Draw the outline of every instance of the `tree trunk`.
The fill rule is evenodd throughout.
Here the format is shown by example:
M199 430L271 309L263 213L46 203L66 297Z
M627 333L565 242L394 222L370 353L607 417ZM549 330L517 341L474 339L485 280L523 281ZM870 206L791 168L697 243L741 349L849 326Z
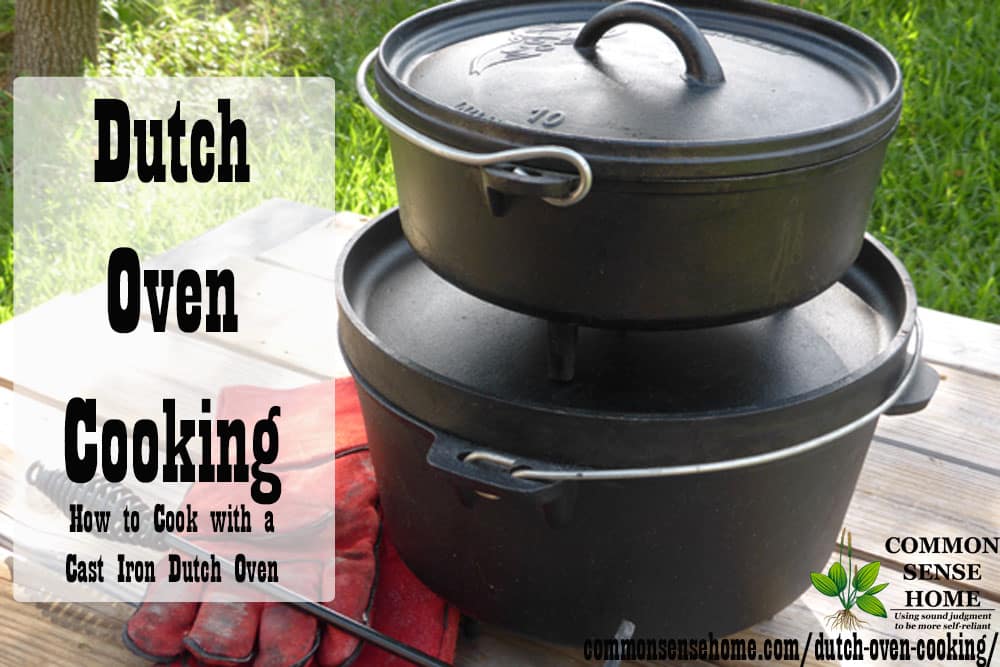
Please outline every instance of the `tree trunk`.
M73 76L82 74L85 60L96 62L97 56L98 0L17 0L15 4L13 74L35 76Z

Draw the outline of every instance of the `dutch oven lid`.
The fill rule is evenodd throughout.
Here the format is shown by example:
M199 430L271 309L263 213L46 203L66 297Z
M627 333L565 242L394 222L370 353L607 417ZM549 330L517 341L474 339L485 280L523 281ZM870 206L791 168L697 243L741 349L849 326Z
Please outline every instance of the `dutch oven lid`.
M634 0L620 3L536 0L512 4L504 0L467 0L436 7L405 21L387 35L380 49L381 81L397 107L420 116L420 123L437 127L439 137L454 142L462 139L444 134L466 132L465 141L487 136L507 146L550 142L568 146L586 154L636 158L686 167L685 176L768 172L827 161L853 152L889 135L898 119L901 98L900 73L892 56L876 42L847 26L800 10L754 1L683 0L669 6L654 0Z
M401 232L398 214L393 211L367 228L344 252L339 270L340 334L345 354L357 375L404 412L468 438L505 441L489 443L502 450L550 448L550 458L584 446L568 434L577 432L579 440L594 438L594 456L608 455L605 465L631 452L601 451L608 442L623 442L640 433L661 434L668 421L684 431L686 443L733 448L753 433L752 420L771 434L800 417L805 429L834 428L874 408L889 395L897 382L916 307L915 296L902 265L883 247L869 237L856 264L841 282L811 301L777 315L743 323L698 330L650 332L580 329L574 382L558 383L548 378L548 337L547 322L490 304L464 292L435 274L417 257ZM720 445L691 438L691 425L721 424L729 420L744 429ZM747 445L767 449L789 443L774 437ZM634 430L643 423L655 426L653 431Z

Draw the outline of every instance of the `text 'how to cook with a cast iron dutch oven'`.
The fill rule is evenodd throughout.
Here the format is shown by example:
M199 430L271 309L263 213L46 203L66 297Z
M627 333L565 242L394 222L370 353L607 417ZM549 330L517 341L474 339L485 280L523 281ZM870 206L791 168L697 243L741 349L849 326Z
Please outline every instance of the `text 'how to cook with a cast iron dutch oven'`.
M390 131L404 233L422 258L439 274L484 299L548 319L620 327L681 328L746 320L803 302L835 283L858 256L889 138L898 122L902 100L900 71L892 56L874 40L842 24L801 10L754 1L683 0L671 5L641 0L623 2L467 0L434 7L397 25L365 62L358 74L359 94ZM373 70L378 101L367 88L367 71Z
M695 636L741 630L774 614L799 597L834 545L879 415L922 409L937 386L937 374L920 360L915 291L902 264L871 237L841 281L799 307L756 320L699 330L645 331L582 328L578 342L576 379L571 383L552 382L547 375L547 322L485 302L442 279L425 265L404 237L399 214L394 210L369 225L346 246L338 270L339 339L359 389L386 525L404 560L429 587L473 616L537 637L574 643L591 636L607 636L626 618L649 636Z

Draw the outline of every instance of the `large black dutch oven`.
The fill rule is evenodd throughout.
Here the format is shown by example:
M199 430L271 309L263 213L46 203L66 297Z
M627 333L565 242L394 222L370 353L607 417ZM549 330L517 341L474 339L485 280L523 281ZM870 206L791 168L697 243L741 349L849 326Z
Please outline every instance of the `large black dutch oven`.
M440 275L486 300L551 319L622 327L687 327L745 320L803 302L836 282L859 254L886 147L901 111L901 74L892 56L875 41L844 25L804 11L751 0L679 0L674 7L647 1L464 0L432 8L397 25L358 71L360 97L389 129L404 232L417 252ZM373 64L379 103L366 88L366 74Z
M571 384L551 383L546 374L547 330L543 321L487 303L454 287L427 268L404 238L398 213L392 211L363 230L346 248L339 267L339 340L358 385L387 528L404 560L427 585L475 617L541 638L565 642L612 634L624 618L636 623L643 636L695 636L736 631L772 615L800 596L832 551L879 416L921 409L936 388L937 374L920 360L914 291L904 268L881 244L869 238L843 280L806 304L767 318L703 330L644 332L586 329L580 333L577 379Z

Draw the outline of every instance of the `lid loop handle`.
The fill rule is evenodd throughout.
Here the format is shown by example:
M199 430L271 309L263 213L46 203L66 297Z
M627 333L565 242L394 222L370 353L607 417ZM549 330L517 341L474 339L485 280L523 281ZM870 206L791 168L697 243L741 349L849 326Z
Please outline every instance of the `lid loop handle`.
M487 167L494 165L535 160L557 160L568 164L575 169L579 177L575 190L563 196L541 197L549 204L559 207L567 207L577 204L589 194L593 181L593 174L590 164L584 156L569 148L556 145L529 146L487 153L480 153L459 149L440 142L420 132L396 117L378 103L368 89L366 77L372 65L379 56L379 50L375 49L364 58L356 74L355 83L357 92L362 102L387 129L417 147L447 160L470 166Z
M667 4L646 0L624 0L607 7L590 18L580 31L573 46L584 55L592 56L596 54L596 44L609 30L623 23L641 23L658 29L673 41L680 51L685 61L686 69L685 79L690 83L708 87L719 86L725 79L722 68L714 52L702 32L685 14Z

